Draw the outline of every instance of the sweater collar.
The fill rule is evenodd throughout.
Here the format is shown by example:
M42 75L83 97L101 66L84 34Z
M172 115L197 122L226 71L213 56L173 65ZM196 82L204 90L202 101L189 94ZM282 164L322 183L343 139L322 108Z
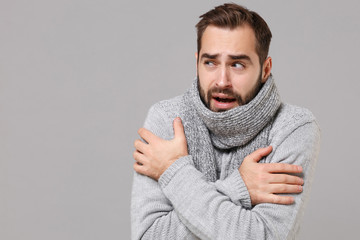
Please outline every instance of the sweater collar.
M213 144L220 149L229 149L235 147L244 145L256 136L270 121L276 113L281 103L280 97L271 74L256 96L247 104L222 112L214 112L207 108L202 101L199 94L198 83L198 79L194 80L190 93L191 101L197 113L208 129Z

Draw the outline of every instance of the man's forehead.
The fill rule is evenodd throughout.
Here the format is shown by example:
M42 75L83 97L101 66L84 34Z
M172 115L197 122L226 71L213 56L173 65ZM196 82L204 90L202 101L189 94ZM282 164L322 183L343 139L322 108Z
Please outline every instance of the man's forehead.
M202 38L212 36L214 37L219 34L223 35L227 34L228 35L239 35L243 36L248 35L246 36L252 39L250 40L256 41L255 33L253 29L250 25L246 24L242 24L244 25L240 25L234 28L226 27L221 27L213 25L209 25L208 28L207 26L203 33Z
M201 40L201 46L200 53L206 53L212 55L218 54L225 55L239 55L244 54L248 55L252 52L255 52L256 40L254 32L251 27L245 25L237 27L233 29L227 28L222 28L210 25L205 30Z

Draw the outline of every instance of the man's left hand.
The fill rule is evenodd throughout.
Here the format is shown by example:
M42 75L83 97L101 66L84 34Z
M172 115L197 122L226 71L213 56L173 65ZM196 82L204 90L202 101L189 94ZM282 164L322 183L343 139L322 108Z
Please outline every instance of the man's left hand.
M173 123L174 133L174 138L171 140L166 140L162 139L154 134L148 130L144 128L139 128L138 133L142 139L143 139L148 143L145 143L138 138L134 143L135 149L133 156L136 161L134 164L134 170L139 173L147 176L157 181L166 169L179 158L188 155L187 144L183 126L179 117L176 117Z

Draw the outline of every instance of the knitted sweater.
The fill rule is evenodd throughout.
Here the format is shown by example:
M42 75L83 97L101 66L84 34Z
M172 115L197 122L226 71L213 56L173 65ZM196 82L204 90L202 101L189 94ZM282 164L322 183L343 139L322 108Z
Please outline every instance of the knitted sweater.
M213 148L218 176L215 182L209 181L204 174L195 167L192 154L179 159L174 163L163 173L158 182L137 173L134 174L131 209L132 231L132 239L293 239L296 235L305 204L308 198L319 148L320 136L319 128L313 115L306 109L285 104L281 104L270 124L263 128L253 139L266 136L266 141L259 145L252 144L255 140L243 146L227 149ZM265 203L251 206L251 200L245 184L240 175L238 169L244 157L257 148L272 145L273 151L260 162L279 162L302 165L304 182L303 193L291 195L295 197L295 203L291 205L282 205ZM187 106L184 96L179 96L172 99L159 102L150 108L144 127L163 139L173 139L172 120L180 115Z

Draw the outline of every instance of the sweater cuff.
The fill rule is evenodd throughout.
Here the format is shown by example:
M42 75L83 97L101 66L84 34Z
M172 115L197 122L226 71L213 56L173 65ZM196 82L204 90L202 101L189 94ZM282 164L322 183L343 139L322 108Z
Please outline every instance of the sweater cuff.
M165 171L160 177L158 181L159 185L160 183L161 188L165 188L172 178L177 172L178 170L187 165L192 164L192 159L191 155L187 155L187 156L182 157L177 160L168 168Z
M238 204L240 203L243 207L247 209L251 209L251 201L249 193L247 188L238 170L236 169L233 173L223 180L221 181L217 181L215 184L217 189L221 192L229 197L233 203Z

